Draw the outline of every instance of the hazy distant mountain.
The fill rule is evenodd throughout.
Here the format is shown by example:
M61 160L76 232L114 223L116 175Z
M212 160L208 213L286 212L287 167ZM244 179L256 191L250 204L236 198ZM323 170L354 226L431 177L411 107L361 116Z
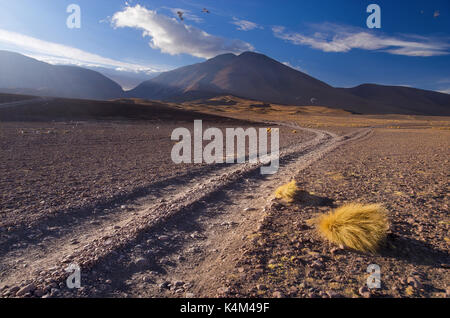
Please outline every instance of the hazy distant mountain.
M359 113L400 113L446 115L450 115L450 95L429 91L399 87L364 85L350 89L334 88L325 83L276 61L264 55L251 52L246 52L238 56L231 54L220 55L205 62L184 67L168 72L163 73L155 78L143 83L126 94L132 97L173 101L182 101L210 98L219 95L233 95L268 102L295 105L319 105L343 109Z
M122 88L116 83L98 72L78 67L72 66L51 65L16 53L5 51L0 51L0 91L19 94L30 94L44 96L51 96L92 99L105 99L116 98L122 96L123 92Z
M432 115L450 115L450 95L433 91L424 90L413 88L398 86L387 86L372 84L364 84L356 87L344 89L343 90L352 94L370 101L377 105L381 105L388 109L395 109L401 113L406 113Z
M98 67L85 67L98 72L102 74L115 82L121 86L123 90L127 91L132 89L136 87L143 82L151 79L161 74L161 72L148 73L142 72L134 72L130 71L118 70L108 68Z

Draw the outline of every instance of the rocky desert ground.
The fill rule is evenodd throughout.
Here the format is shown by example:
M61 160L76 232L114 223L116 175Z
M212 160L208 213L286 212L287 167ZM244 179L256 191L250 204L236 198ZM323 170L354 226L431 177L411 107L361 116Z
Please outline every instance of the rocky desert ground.
M320 107L293 107L267 104L230 97L180 104L166 104L136 100L101 102L53 99L0 110L1 203L0 208L0 296L5 297L342 297L449 297L449 181L450 118L444 117L393 115L356 115L345 111ZM192 128L194 119L203 119L205 127L280 127L280 171L274 175L264 176L259 173L260 164L174 164L169 156L174 143L169 136L176 127ZM308 221L315 216L348 202L381 203L387 208L391 225L388 238L380 251L374 254L356 252L332 245L319 237ZM274 189L293 179L302 187L302 200L288 204L274 198ZM369 290L365 285L369 264L378 264L381 269L381 289ZM74 263L81 267L81 289L68 289L66 267Z

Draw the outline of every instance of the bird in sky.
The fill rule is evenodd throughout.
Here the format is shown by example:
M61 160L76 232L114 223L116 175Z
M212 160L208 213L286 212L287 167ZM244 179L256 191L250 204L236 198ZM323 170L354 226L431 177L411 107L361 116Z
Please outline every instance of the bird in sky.
M203 8L202 11L204 13L210 13L210 11L205 8Z
M184 20L183 15L184 13L181 11L177 11L177 13L181 21L183 21Z

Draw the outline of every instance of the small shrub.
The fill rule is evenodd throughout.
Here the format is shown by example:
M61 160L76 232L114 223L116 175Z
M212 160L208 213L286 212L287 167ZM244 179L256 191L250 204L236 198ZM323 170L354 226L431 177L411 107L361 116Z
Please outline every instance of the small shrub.
M275 192L275 196L277 199L281 199L289 203L291 203L295 201L300 192L300 190L297 185L295 180L292 180L291 182L279 187Z
M351 203L338 208L331 212L318 217L315 221L319 234L331 242L338 245L343 245L349 248L365 252L375 252L378 248L380 244L386 237L389 226L387 215L387 211L379 204L374 204L364 205L355 203Z

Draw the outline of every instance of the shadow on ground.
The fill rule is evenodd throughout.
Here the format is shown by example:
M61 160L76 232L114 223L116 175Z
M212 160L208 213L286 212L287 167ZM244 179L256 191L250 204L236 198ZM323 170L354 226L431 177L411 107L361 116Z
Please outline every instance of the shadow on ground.
M402 260L415 265L426 265L438 268L446 264L448 267L450 258L448 251L444 251L437 249L428 243L404 236L399 236L392 233L389 234L385 245L381 248L380 253L381 256Z
M324 207L322 206L334 207L334 200L330 198L314 195L306 191L299 191L294 200L295 200L294 203L301 206L315 206Z

